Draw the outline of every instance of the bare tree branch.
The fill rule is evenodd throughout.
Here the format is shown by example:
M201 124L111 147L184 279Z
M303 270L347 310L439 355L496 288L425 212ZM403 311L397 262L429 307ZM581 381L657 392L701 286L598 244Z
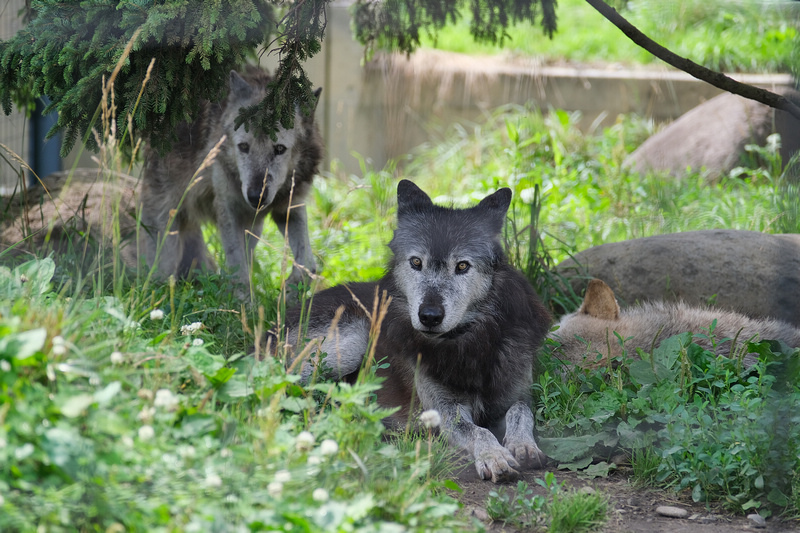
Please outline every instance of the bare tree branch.
M726 91L764 104L776 109L786 111L800 121L800 108L788 99L765 89L739 82L721 73L711 70L683 57L677 55L649 38L623 17L617 11L602 0L585 0L597 11L617 27L630 39L636 44L660 59L700 80Z

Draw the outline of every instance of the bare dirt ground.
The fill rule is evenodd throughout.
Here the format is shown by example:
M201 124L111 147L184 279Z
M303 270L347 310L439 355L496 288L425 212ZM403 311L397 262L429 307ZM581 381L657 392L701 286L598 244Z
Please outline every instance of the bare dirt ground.
M731 513L720 506L709 506L692 502L690 494L658 489L635 487L630 481L630 468L621 467L605 478L584 480L574 473L551 468L559 482L564 482L564 488L580 489L588 486L606 497L609 502L608 523L599 531L607 533L721 533L745 531L760 532L800 532L800 521L775 518L768 519L765 526L758 527L745 516ZM486 502L490 491L500 489L514 491L515 484L498 485L479 479L473 466L469 464L462 469L455 480L463 490L461 494L453 493L464 505L463 512L482 521L489 532L498 533L523 531L501 522L491 522L486 513ZM545 489L534 482L536 478L542 478L546 470L524 472L524 479L535 494L546 494ZM687 518L672 518L660 515L655 511L658 506L674 506L688 511Z

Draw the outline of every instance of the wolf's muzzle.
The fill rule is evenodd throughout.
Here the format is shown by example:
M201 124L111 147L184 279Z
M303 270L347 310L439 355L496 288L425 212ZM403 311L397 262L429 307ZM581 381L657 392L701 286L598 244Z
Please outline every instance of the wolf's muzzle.
M256 179L253 179L250 184L247 191L247 199L251 206L255 209L263 208L267 204L268 192L268 186L264 186L264 181L260 178ZM268 174L267 181L270 181L270 176Z
M444 307L440 304L430 303L423 303L418 310L418 317L423 326L430 328L436 327L442 323L445 315Z

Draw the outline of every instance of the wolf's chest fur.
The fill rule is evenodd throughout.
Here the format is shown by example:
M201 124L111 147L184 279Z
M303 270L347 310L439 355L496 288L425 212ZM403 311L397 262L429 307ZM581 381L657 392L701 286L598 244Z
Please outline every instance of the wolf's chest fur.
M426 374L461 402L474 404L476 409L491 417L505 411L519 396L519 391L530 386L534 361L540 338L546 330L549 317L525 279L511 268L503 265L495 275L493 289L487 299L480 303L481 310L471 322L463 325L453 333L439 338L430 338L415 329L410 322L405 298L389 283L387 288L394 298L385 322L385 338L396 340L391 347L381 343L379 338L377 349L379 356L385 356L391 365L413 369ZM511 302L502 296L508 292L530 296Z

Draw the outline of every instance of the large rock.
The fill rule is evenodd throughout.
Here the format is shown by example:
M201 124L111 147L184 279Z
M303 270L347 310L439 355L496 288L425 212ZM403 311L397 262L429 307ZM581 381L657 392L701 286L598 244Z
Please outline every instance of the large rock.
M600 245L581 252L557 266L558 271L570 279L575 290L581 294L588 278L595 277L603 280L613 289L621 305L650 300L681 300L698 305L711 304L755 317L773 317L800 326L800 234L773 235L750 231L726 230L703 230L656 236Z
M624 165L642 173L652 171L668 173L677 177L684 175L688 166L697 172L702 170L713 178L741 165L746 144L764 145L768 136L773 133L781 134L781 154L784 165L800 148L800 122L785 111L779 111L758 102L725 92L687 112L658 133L650 137L625 160ZM773 91L800 103L800 93L788 87L777 87Z

